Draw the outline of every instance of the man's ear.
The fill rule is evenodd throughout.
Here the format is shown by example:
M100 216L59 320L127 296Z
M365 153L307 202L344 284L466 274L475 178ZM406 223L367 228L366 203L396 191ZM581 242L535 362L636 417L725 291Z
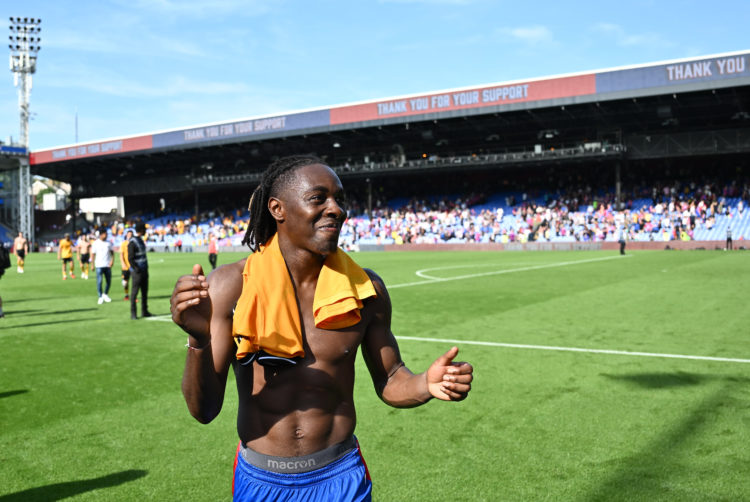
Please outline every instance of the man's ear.
M268 209L270 213L277 223L283 223L285 219L285 212L282 201L279 199L274 197L270 197L268 201Z

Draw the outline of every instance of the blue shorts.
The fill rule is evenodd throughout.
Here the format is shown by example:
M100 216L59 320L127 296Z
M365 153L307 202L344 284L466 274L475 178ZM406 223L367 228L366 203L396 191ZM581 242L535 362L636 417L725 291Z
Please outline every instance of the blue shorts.
M238 502L261 501L319 501L323 502L336 501L371 501L372 483L358 444L355 439L354 447L335 460L320 468L303 472L291 473L273 472L253 465L244 458L239 447L236 455L233 485L233 501ZM309 457L301 457L285 458L284 463L291 465L304 465ZM255 457L262 456L253 451ZM274 460L280 457L267 457Z

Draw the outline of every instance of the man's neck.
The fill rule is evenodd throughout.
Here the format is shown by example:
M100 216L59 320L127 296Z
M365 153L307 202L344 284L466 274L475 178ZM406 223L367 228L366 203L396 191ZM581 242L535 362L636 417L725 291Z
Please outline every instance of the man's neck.
M279 243L280 251L295 284L298 288L304 285L316 284L326 256L311 252L307 250L292 246L286 239L279 235Z

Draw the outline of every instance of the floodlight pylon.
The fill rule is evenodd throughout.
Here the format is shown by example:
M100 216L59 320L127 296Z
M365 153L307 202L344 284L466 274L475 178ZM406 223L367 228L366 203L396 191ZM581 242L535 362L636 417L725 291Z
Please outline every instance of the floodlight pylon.
M32 87L32 76L36 71L38 53L41 48L41 39L39 38L41 19L33 18L10 17L10 55L9 66L14 78L14 84L18 89L18 96L20 119L20 145L28 150L29 145L30 96ZM19 163L19 229L28 237L33 239L33 209L30 196L31 183L30 168L27 157Z

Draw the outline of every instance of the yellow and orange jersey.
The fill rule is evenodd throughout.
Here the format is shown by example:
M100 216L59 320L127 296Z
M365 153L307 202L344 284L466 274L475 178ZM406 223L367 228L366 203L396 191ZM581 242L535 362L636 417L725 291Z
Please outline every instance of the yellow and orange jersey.
M60 241L59 245L60 251L59 249L60 258L64 259L68 258L72 258L73 254L73 250L72 241L64 238Z

